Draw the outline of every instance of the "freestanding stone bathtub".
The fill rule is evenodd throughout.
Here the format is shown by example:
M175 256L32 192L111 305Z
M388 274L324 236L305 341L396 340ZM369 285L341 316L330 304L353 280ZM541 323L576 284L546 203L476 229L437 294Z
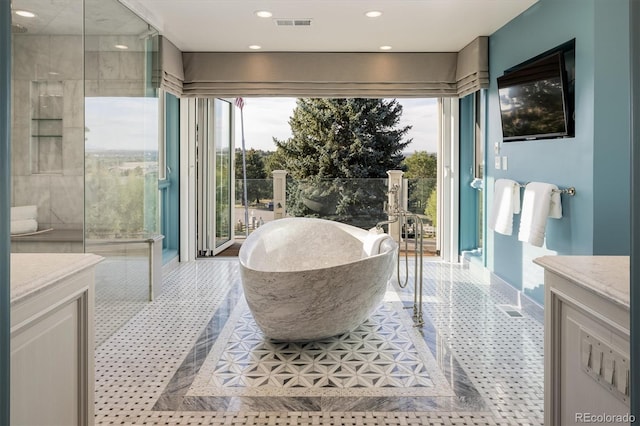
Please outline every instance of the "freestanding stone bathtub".
M386 234L380 234L337 222L310 218L286 218L267 223L252 233L243 244L239 254L242 282L246 300L256 322L268 338L284 341L305 341L321 339L353 330L368 318L379 305L385 293L388 281L394 271L397 248L396 242Z

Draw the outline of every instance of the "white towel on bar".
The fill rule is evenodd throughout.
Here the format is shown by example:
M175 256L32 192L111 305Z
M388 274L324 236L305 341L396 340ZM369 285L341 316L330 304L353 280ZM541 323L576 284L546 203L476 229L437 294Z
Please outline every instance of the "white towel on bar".
M556 185L546 183L532 182L525 186L520 226L518 237L520 241L527 242L535 246L541 247L544 242L547 217L558 218L562 218L562 211L560 194Z
M513 229L513 214L520 214L520 187L517 182L509 179L497 179L494 184L494 195L492 208L488 223L488 228L498 233L505 235L512 235Z

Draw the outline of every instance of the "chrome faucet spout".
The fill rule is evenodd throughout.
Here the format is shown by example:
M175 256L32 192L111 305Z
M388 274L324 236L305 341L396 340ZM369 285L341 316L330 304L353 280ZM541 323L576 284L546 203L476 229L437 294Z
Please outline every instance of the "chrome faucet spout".
M379 222L374 226L378 229L382 229L383 224L384 225L398 222L398 216L394 216L389 219L390 220L382 221Z

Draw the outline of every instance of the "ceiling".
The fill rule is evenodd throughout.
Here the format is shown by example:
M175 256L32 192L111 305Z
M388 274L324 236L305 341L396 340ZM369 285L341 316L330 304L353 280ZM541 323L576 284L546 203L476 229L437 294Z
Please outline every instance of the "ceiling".
M116 1L90 0L12 0L12 23L14 27L14 34L33 35L83 35L83 29L86 35L110 35L114 34L131 35L140 35L148 32L148 25L141 19L133 14ZM22 17L14 12L21 10L33 12L35 17ZM83 13L87 13L86 20L83 21Z
M157 29L183 51L196 51L247 52L250 45L259 45L263 51L378 52L381 46L391 46L391 52L457 52L478 36L489 35L534 4L536 0L118 0L124 5L138 14ZM13 23L23 27L15 33L36 34L82 34L83 28L87 35L115 34L144 36L149 33L147 24L114 1L96 0L84 0L85 23L82 22L83 0L13 0L13 8L31 10L37 13L36 18L23 18L14 14ZM311 21L309 26L277 26L276 19ZM254 12L266 9L274 15L269 18L259 18ZM382 15L375 18L366 17L365 13L372 10L381 11Z
M382 45L392 46L391 52L436 52L459 51L478 36L489 35L534 4L536 0L271 0L120 0L155 26L182 51L249 51L248 45L259 45L264 51L377 52ZM311 26L277 26L273 19L311 19ZM268 10L274 15L270 18L259 18L254 13L260 10ZM382 16L368 19L364 13L372 10L382 11Z

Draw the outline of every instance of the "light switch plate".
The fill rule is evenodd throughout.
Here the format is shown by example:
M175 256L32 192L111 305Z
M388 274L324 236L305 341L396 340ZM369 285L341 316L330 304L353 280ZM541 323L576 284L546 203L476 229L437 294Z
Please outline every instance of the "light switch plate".
M615 361L615 384L617 389L620 393L624 395L628 395L629 369L629 361L619 354L616 354Z
M592 349L592 368L596 376L601 376L602 368L603 354L602 349L598 346L600 345L595 345Z
M592 345L590 341L584 338L583 338L582 342L581 355L581 364L583 368L589 368L591 367Z
M603 376L604 380L607 384L611 385L613 384L615 367L615 357L613 351L609 350L605 350L603 354L603 360L604 358L603 367Z
M495 169L499 170L501 167L501 158L500 156L496 156L495 159Z
M610 393L617 398L625 403L628 403L629 397L629 383L630 379L629 370L630 366L628 353L624 352L611 341L596 336L590 331L581 328L580 335L580 362L582 370L602 386Z
M507 156L502 156L502 170L507 170L508 168L508 163Z

